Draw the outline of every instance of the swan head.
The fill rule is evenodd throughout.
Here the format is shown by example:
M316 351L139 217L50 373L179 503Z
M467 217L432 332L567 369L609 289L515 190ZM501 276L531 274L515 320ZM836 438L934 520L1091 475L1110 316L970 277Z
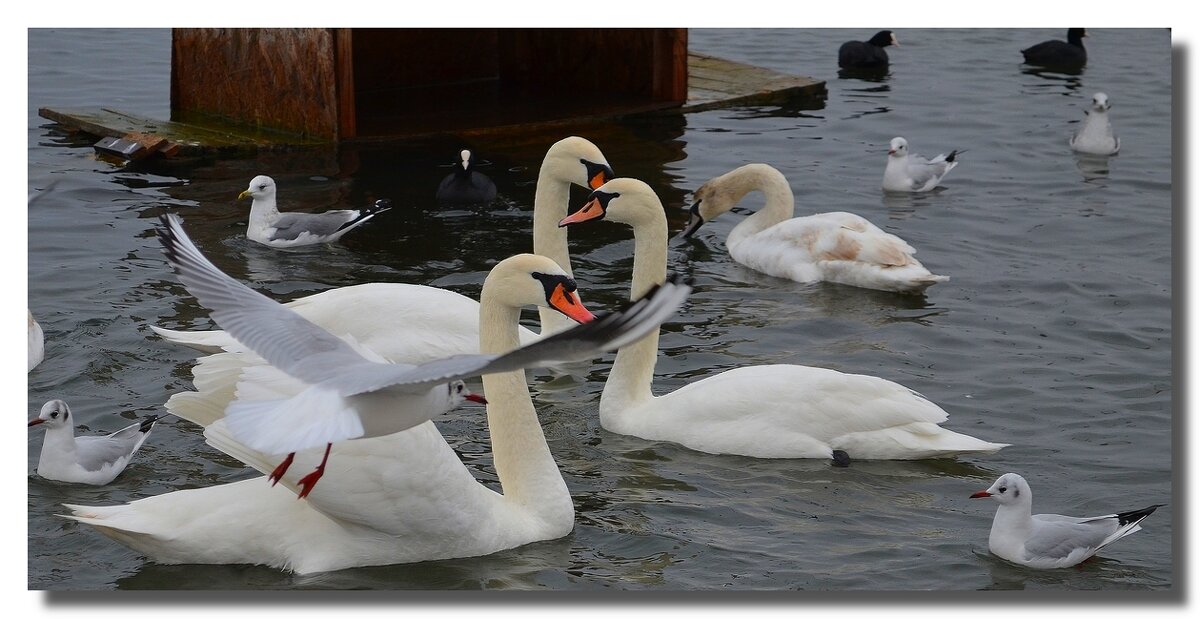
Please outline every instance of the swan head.
M742 166L708 181L693 192L692 204L689 210L691 217L688 224L680 235L684 238L690 237L705 223L732 209L750 192L764 187L771 183L780 183L787 187L787 181L779 171L770 165L759 163L750 163Z
M895 137L890 142L888 154L893 157L904 157L908 155L908 144L905 138L901 137Z
M1107 94L1100 92L1098 92L1093 95L1092 106L1092 111L1100 113L1105 113L1110 109L1111 105L1109 104Z
M892 30L884 30L875 34L868 42L870 44L878 47L899 46L898 40L897 40Z
M970 498L991 498L1002 505L1017 504L1032 504L1032 492L1027 482L1021 475L1014 473L1006 473L1000 477L986 490L977 492L971 495Z
M560 181L574 184L591 189L596 189L613 178L615 174L602 153L593 143L583 137L571 136L557 142L549 148L543 161L540 175Z
M561 220L558 226L563 227L587 221L604 219L633 226L644 224L651 224L665 217L661 201L651 188L642 181L630 178L618 178L607 182L590 194L583 207Z
M264 175L259 175L252 179L247 189L239 194L238 201L247 197L255 199L274 197L276 190L276 185L272 178Z
M28 422L29 427L45 424L47 429L62 427L71 425L70 412L68 405L64 401L55 399L47 402L42 406L38 416Z
M529 305L552 308L579 323L591 322L595 317L583 305L578 295L576 282L551 259L536 254L519 254L499 262L492 270L485 281L481 298L485 296L490 300L514 308L519 308Z

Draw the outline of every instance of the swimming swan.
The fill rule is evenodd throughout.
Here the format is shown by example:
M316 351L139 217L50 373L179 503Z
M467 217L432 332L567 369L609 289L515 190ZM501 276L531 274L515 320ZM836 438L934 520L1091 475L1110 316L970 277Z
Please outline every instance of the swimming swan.
M302 574L356 567L485 555L532 542L562 537L573 529L572 498L547 445L521 370L484 375L483 384L488 397L487 418L495 469L504 493L488 489L474 478L430 421L392 435L336 443L323 480L304 501L296 500L296 475L289 473L282 484L272 487L261 477L211 487L176 491L115 506L67 505L71 519L88 524L159 563L261 564ZM484 282L480 300L481 350L489 354L504 353L520 346L517 325L521 305L547 303L547 292L534 273L566 277L551 260L527 254L501 261ZM668 284L626 310L586 324L587 328L620 315L619 328L580 345L610 348L643 336L676 311L690 289ZM204 432L208 442L265 472L274 464L234 440L223 420L217 419ZM296 463L307 469L322 456L319 449L297 453Z
M853 459L921 459L1000 450L1006 444L990 443L939 427L948 417L946 412L920 394L889 380L814 367L786 364L740 367L697 381L665 395L653 396L651 388L658 347L658 332L618 351L601 397L599 409L601 426L610 431L646 439L675 442L702 452L766 458L833 458L835 450L843 451ZM562 221L565 226L604 218L632 226L635 242L632 293L635 297L664 280L666 274L667 222L661 201L644 182L618 177L592 193L584 207Z
M919 293L935 283L947 281L949 277L934 275L914 257L915 250L899 237L885 232L860 216L844 212L831 212L794 218L794 196L786 179L777 169L765 164L748 164L709 181L694 192L691 220L682 235L691 236L704 223L733 208L750 192L760 191L767 197L764 207L734 227L726 241L729 253L737 262L763 273L804 283L824 281L893 292Z

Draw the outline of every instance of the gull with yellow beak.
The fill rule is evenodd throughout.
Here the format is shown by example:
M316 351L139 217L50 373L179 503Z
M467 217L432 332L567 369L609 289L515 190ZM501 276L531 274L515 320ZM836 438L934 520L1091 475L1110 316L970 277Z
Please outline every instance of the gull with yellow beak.
M377 200L373 205L364 209L327 211L323 213L281 213L276 206L276 185L273 179L263 174L252 179L248 188L238 196L239 200L250 197L252 201L247 237L265 245L282 248L334 242L351 230L361 225L376 215L391 208L391 201L386 199Z

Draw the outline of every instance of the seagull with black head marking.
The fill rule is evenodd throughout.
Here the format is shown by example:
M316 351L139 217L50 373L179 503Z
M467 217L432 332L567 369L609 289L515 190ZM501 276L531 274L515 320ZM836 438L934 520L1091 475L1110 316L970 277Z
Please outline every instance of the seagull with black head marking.
M276 200L276 185L273 179L264 175L260 175L251 180L249 187L238 196L239 200L250 197L252 202L247 234L250 239L272 247L283 248L334 242L350 231L366 222L376 215L390 209L392 205L390 200L381 199L364 209L326 211L322 213L302 213L296 212L282 213L278 210Z
M882 186L885 191L916 193L932 191L944 177L958 165L957 156L962 151L954 150L947 154L940 154L931 160L919 155L910 154L907 140L902 137L895 137L890 142L887 163L884 174Z
M55 399L45 403L37 416L28 422L29 427L40 426L45 428L45 434L36 471L40 477L57 481L95 485L106 485L120 474L147 438L152 428L161 417L157 415L152 415L113 433L100 436L74 436L74 422L69 406L62 400Z
M1026 480L1017 473L1006 473L1000 477L986 490L974 493L969 498L991 498L999 503L989 537L989 548L992 553L1008 561L1032 568L1047 569L1070 567L1087 559L1106 546L1141 529L1140 522L1162 505L1153 505L1142 509L1094 517L1074 517L1055 514L1031 514L1032 493Z

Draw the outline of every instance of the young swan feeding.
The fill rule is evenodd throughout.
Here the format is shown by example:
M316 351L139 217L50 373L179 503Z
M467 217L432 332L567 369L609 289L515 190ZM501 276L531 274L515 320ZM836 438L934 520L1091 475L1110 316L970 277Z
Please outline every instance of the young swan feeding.
M949 280L946 276L934 275L913 256L917 252L899 237L885 232L860 216L844 212L823 213L794 218L794 196L786 179L777 169L765 164L748 164L709 181L694 192L690 223L681 235L689 238L704 223L733 208L749 193L760 190L767 198L764 207L734 227L726 241L729 253L737 262L763 273L804 283L823 281L893 292L920 293L933 284Z
M1032 493L1026 479L1015 473L1006 473L1000 477L986 490L974 493L970 498L991 498L999 503L989 537L989 548L992 553L1008 561L1033 568L1044 569L1070 567L1087 559L1109 544L1140 530L1140 522L1162 505L1154 505L1143 509L1095 517L1074 517L1055 514L1031 515Z
M651 440L671 441L702 452L769 458L833 458L836 450L856 459L922 459L998 450L1007 445L987 442L939 427L949 415L922 395L889 380L813 367L783 364L735 368L690 384L660 397L651 392L659 336L656 332L619 350L602 394L599 409L601 425L610 431ZM665 280L667 252L667 222L661 201L646 184L636 179L618 178L594 191L580 210L562 220L561 225L594 225L585 223L604 219L632 226L635 242L634 267L631 296L636 297Z

